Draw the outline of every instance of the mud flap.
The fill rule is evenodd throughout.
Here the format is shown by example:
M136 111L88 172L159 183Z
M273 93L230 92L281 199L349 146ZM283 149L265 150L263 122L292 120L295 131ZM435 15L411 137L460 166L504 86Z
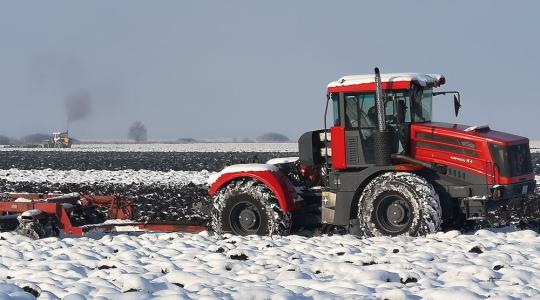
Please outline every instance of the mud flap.
M322 194L322 198L321 219L322 223L329 224L333 224L334 222L335 216L335 212L336 200L337 196L336 193L329 192L327 191L323 191Z

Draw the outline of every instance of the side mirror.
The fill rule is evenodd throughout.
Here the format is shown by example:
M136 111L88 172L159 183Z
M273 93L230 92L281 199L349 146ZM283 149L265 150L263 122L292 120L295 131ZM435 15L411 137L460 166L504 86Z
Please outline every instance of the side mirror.
M460 101L459 101L457 96L455 94L454 97L454 103L455 115L457 118L459 111L459 110L461 106Z
M396 112L396 122L399 124L401 124L405 122L406 112L406 106L404 101L403 100L399 100L397 101Z

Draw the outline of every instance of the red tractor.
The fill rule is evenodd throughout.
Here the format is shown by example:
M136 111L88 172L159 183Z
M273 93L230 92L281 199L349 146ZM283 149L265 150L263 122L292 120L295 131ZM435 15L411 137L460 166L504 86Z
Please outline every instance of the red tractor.
M453 94L456 117L461 105L458 91L433 91L446 82L444 76L412 73L402 74L381 74L375 67L375 75L346 76L328 84L325 118L330 104L333 110L332 127L305 133L299 138L299 158L276 160L267 164L234 165L210 178L210 195L214 197L212 224L213 230L241 235L287 234L293 225L311 222L347 226L363 236L402 235L417 236L435 232L444 224L461 224L466 220L479 219L502 223L505 216L527 214L536 185L533 172L528 138L493 130L486 126L473 127L432 121L432 98L438 95Z

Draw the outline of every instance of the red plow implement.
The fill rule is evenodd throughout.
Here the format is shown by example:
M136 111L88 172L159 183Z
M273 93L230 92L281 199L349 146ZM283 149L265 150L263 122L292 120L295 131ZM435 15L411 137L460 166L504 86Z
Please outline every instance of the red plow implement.
M54 236L58 236L62 233L66 236L82 236L86 233L93 231L109 232L114 231L132 231L189 232L194 233L208 229L203 226L173 223L144 223L132 221L135 215L133 201L117 196L106 196L82 195L77 193L63 194L1 193L0 198L0 231L15 231L19 233L36 239Z

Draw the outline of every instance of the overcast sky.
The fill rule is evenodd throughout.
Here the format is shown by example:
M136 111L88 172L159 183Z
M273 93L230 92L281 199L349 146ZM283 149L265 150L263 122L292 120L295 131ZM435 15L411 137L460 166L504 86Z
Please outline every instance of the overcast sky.
M434 119L473 125L490 124L492 128L539 139L540 97L537 90L540 85L540 1L358 1L69 1L2 1L0 5L0 134L16 137L35 132L50 132L66 128L65 101L71 95L83 94L92 99L92 114L70 125L71 135L85 139L121 139L126 137L129 124L138 120L146 124L150 139L253 137L268 131L282 132L294 140L304 131L322 128L326 84L344 75L371 73L376 65L384 72L412 72L441 73L448 79L444 89L456 89L462 92L463 109L457 119L452 116L451 97L436 99Z

